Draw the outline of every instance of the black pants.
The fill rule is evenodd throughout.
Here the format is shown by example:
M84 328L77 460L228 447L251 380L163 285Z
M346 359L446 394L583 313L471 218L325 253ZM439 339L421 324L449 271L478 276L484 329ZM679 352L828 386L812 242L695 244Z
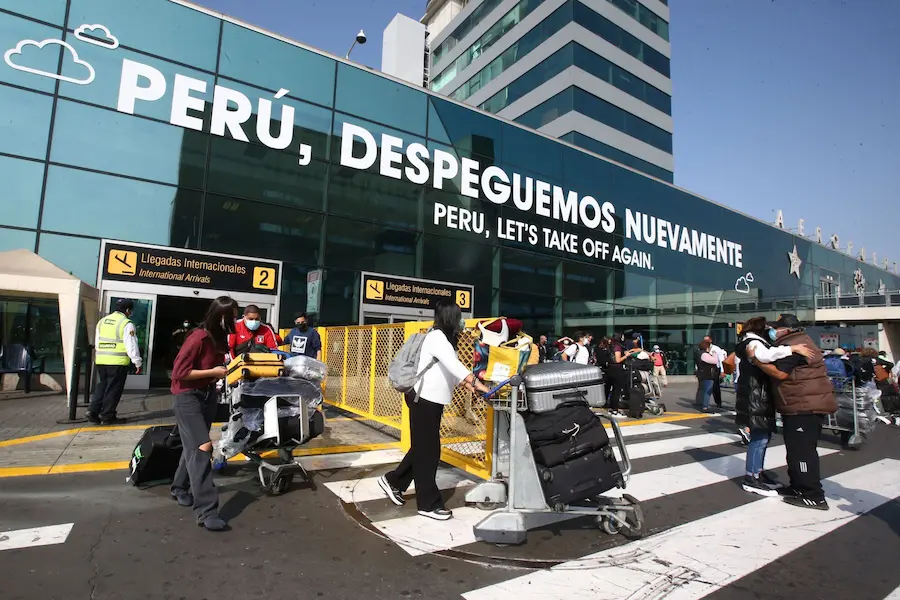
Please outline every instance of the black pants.
M803 495L815 500L825 499L820 479L820 468L817 447L823 424L823 417L819 415L807 414L803 415L783 415L783 433L791 487Z
M118 405L120 401L131 365L121 366L97 365L98 379L88 411L102 421L107 421L115 418Z
M713 385L712 396L717 406L722 407L721 378L721 374L720 372L713 381Z
M624 368L617 367L613 367L607 370L606 375L607 386L611 389L609 399L609 409L615 411L619 410L622 399L627 392L627 376Z
M421 398L415 403L412 395L407 394L405 399L410 413L410 428L411 446L401 462L396 469L385 476L389 484L401 492L405 492L414 479L415 483L417 508L422 511L432 511L444 507L444 502L435 480L441 452L440 437L440 426L444 406Z
M194 500L193 508L199 523L207 518L218 514L218 493L213 482L211 460L211 452L200 450L199 447L210 441L209 431L217 410L217 403L214 387L183 393L176 395L174 408L176 421L183 446L182 456L171 487L172 494L181 495L190 492Z

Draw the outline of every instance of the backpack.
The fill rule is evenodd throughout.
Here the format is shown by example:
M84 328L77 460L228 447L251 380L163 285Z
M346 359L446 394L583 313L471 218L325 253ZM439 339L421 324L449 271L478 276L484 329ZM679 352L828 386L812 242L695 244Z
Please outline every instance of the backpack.
M428 370L438 361L435 357L421 372L417 372L422 347L428 332L424 333L415 333L406 340L388 367L388 381L395 390L404 394L412 391ZM416 394L416 401L419 395Z
M848 371L847 366L849 366L848 362L835 355L831 355L824 358L827 374L829 378L844 378L848 377Z

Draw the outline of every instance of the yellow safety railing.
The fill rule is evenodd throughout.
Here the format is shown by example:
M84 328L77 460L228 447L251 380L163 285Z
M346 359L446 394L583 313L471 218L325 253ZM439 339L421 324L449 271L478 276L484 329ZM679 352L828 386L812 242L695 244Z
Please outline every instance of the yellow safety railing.
M324 388L325 401L332 405L378 423L400 430L402 423L402 396L392 388L387 379L388 366L405 341L404 324L385 324L366 326L331 327L319 329L323 345L323 361L328 365L328 375Z
M328 375L324 388L325 401L329 404L380 424L396 429L404 450L410 446L408 409L401 394L394 390L387 379L388 366L409 336L426 330L431 326L430 322L319 328L323 346L323 361L328 365ZM478 477L487 479L491 474L493 411L489 404L475 394L460 388L455 391L451 404L444 411L441 427L442 460ZM479 320L470 320L460 338L458 346L458 357L470 370L474 364L475 338L467 328L474 328Z

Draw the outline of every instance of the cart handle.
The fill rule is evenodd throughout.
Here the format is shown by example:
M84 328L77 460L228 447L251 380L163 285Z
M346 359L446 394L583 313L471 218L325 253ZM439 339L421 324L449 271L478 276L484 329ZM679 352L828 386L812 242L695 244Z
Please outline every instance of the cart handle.
M489 399L507 385L517 386L521 384L523 378L519 375L515 375L499 384L484 394L484 399Z

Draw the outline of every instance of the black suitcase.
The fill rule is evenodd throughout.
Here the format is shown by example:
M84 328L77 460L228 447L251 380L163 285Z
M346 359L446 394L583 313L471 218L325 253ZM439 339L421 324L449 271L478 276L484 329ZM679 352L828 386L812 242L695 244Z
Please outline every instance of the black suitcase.
M589 499L600 495L615 487L624 487L624 482L619 465L611 452L603 449L550 468L538 468L544 487L545 497L549 506L553 508Z
M553 467L576 458L586 455L598 450L607 449L611 453L610 441L604 426L592 426L579 432L562 441L537 447L533 451L535 462L539 465L547 467Z
M638 383L631 386L628 397L628 416L632 418L642 418L644 412L646 397L645 390L642 384Z
M593 427L602 426L599 419L584 401L575 401L563 404L551 411L540 413L524 413L523 418L532 448L536 448L545 445L569 439L575 433L582 433Z
M150 427L144 431L132 454L129 467L129 475L126 480L136 486L141 487L157 483L171 482L174 477L182 454L182 444L176 425L164 425Z

